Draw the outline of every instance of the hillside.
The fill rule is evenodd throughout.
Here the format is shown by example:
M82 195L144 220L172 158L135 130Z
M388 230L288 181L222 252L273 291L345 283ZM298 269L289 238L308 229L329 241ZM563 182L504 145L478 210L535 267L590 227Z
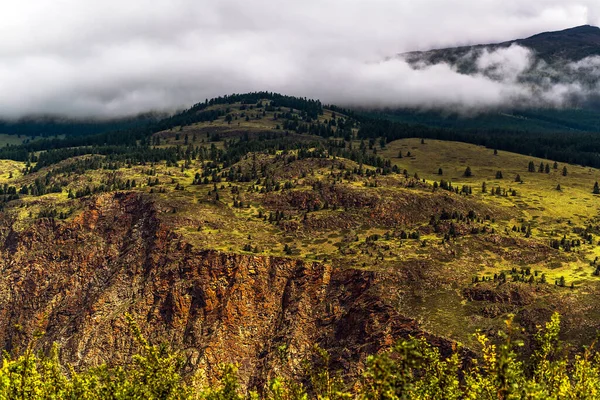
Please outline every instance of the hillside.
M589 132L593 133L600 132L600 113L593 109L519 109L479 112L472 115L468 115L443 111L431 111L408 109L387 109L368 112L364 115L387 119L391 121L413 125L420 125L435 128L449 129L459 131L486 133L492 131L514 132L544 134L577 132L584 133Z
M531 334L557 310L563 315L563 337L575 347L592 342L599 327L600 307L595 300L599 289L600 232L598 195L593 193L600 170L458 142L416 138L394 140L394 126L382 138L369 125L340 109L323 107L320 102L266 93L254 93L209 100L144 130L37 141L4 149L14 160L1 160L0 284L0 343L4 349L18 353L28 345L47 350L55 343L61 344L60 359L80 369L101 363L122 364L137 348L123 315L128 312L150 340L183 351L186 375L200 369L210 380L217 377L220 362L238 363L242 387L262 387L275 374L303 379L304 361L310 358L315 344L330 352L330 369L355 377L368 356L411 334L423 337L447 354L461 341L471 356L481 351L471 334L481 328L495 340L509 313L524 332L518 336L530 344Z

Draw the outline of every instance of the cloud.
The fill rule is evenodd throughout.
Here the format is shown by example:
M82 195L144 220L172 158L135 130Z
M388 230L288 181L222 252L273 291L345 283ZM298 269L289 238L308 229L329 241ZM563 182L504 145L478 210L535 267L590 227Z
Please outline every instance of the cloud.
M516 45L512 45L509 47L491 51L485 48L482 53L476 60L476 65L479 70L495 79L514 82L524 73L531 68L534 56L529 49Z
M321 71L322 76L326 76L327 85L315 85L296 89L317 94L319 98L334 98L335 102L358 107L404 107L426 109L443 109L464 114L502 108L525 107L548 107L557 108L578 105L598 90L598 76L590 82L580 82L576 79L560 81L549 77L563 77L564 71L555 70L536 58L529 49L514 45L506 48L496 50L484 49L475 55L471 54L464 57L472 57L476 69L468 74L462 73L454 66L447 63L412 65L402 58L396 58L378 63L355 65L351 62L329 66L327 71ZM591 70L596 73L600 57L592 57L563 67L577 74ZM332 93L331 88L336 88Z
M503 106L508 102L540 99L558 104L578 88L576 83L533 89L519 83L518 76L529 63L523 49L513 47L502 53L487 53L479 59L480 73L467 77L448 65L436 65L415 70L402 60L380 61L399 52L467 44L495 42L583 24L598 17L600 10L597 1L533 0L526 3L518 0L418 0L324 0L286 1L196 0L60 1L31 0L4 5L0 28L0 117L16 117L32 114L55 114L104 117L129 115L150 110L178 109L208 98L234 92L266 90L317 98L342 105L365 105L470 108Z
M600 78L600 56L594 56L592 57L588 57L577 62L569 64L569 68L573 71L578 74L584 74L591 77Z

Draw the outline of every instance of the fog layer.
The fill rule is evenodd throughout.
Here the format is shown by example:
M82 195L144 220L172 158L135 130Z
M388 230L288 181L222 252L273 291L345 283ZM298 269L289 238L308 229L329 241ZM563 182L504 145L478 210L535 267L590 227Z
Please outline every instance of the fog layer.
M469 44L498 42L527 36L543 31L562 29L587 23L600 25L600 5L597 1L517 0L465 0L457 1L421 0L314 0L281 2L226 0L213 1L171 0L87 1L65 0L58 2L32 1L4 4L0 34L0 117L11 118L34 114L58 114L76 117L116 117L154 110L174 110L208 98L234 92L266 90L316 98L338 105L440 107L464 110L473 110L522 104L565 106L575 97L586 96L590 89L579 82L524 84L519 77L531 67L542 68L527 49L516 47L482 54L477 61L478 72L469 76L458 73L451 65L442 64L414 68L400 58L382 61L391 55L409 51ZM586 59L568 68L598 74L599 59Z

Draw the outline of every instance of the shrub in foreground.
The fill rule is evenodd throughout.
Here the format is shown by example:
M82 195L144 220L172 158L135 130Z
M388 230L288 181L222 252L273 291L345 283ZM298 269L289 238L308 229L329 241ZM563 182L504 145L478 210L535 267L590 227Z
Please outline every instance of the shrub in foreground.
M326 369L329 354L317 348L323 367L313 367L307 385L281 377L271 380L259 393L242 391L237 379L235 366L224 364L220 381L212 386L201 386L195 377L184 377L180 374L182 358L158 346L149 344L129 317L133 332L141 346L141 350L128 365L113 367L104 365L79 372L60 364L56 347L46 356L36 355L30 349L15 358L5 353L0 370L0 399L198 399L217 400L254 399L263 398L277 400L308 399L437 399L441 400L466 399L600 399L600 355L592 345L573 357L568 357L559 340L560 318L557 313L535 336L535 348L529 360L520 359L518 350L523 343L514 340L512 319L508 319L506 332L501 333L501 344L493 344L487 336L477 333L476 338L481 346L481 358L464 363L458 352L443 358L437 349L420 337L400 341L386 351L369 357L361 375L355 379L343 380Z

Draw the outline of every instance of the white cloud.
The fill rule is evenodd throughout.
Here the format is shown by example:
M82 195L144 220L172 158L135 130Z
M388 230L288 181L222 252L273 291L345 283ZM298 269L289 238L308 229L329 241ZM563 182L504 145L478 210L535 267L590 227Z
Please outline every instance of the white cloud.
M529 49L516 45L512 45L509 47L491 51L485 48L482 53L477 59L477 66L482 72L486 72L491 76L501 80L514 82L525 72L531 67L535 57Z
M192 104L207 97L252 90L269 90L318 98L341 104L364 104L466 107L502 105L517 98L537 96L534 91L506 79L491 79L482 74L470 77L459 74L449 66L439 65L415 71L402 61L376 62L403 51L507 40L540 32L580 25L597 18L600 8L596 1L521 0L323 0L287 1L195 0L61 1L29 0L4 4L0 29L0 116L11 117L34 113L59 113L74 116L111 116L131 114L152 109L171 109ZM488 54L479 61L496 72L500 78L518 75L528 62L521 48L512 48L503 53Z

